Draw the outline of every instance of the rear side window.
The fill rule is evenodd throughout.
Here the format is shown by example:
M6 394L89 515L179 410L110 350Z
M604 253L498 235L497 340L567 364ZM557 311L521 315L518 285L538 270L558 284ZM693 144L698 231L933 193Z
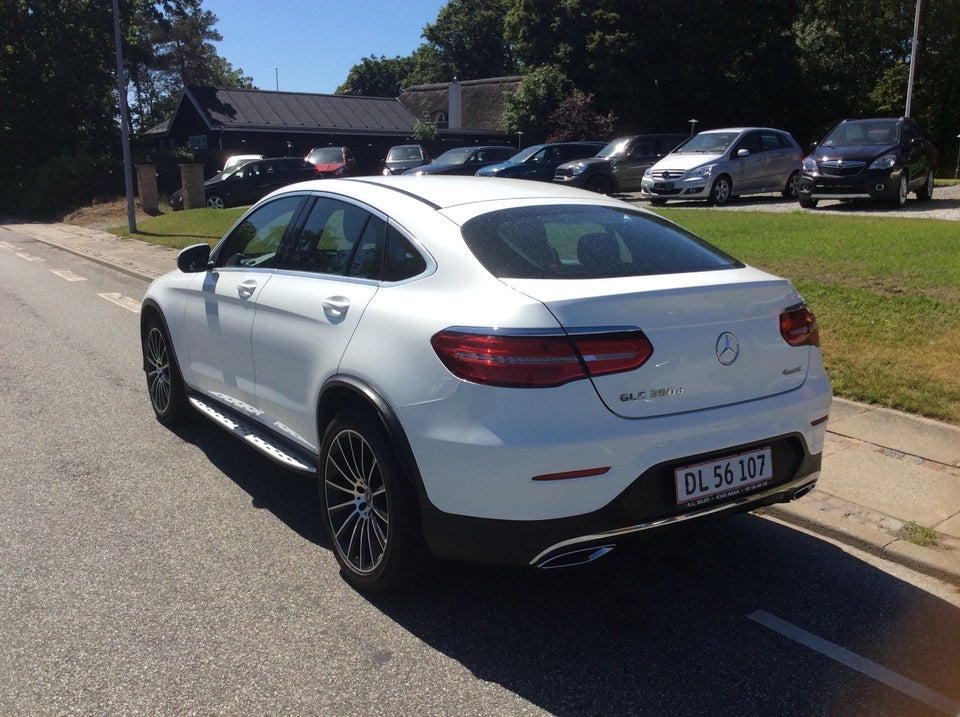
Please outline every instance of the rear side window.
M489 272L501 278L581 279L655 275L728 269L742 267L740 262L692 234L654 215L608 207L569 205L555 205L501 210L482 215L467 222L461 230L468 247Z

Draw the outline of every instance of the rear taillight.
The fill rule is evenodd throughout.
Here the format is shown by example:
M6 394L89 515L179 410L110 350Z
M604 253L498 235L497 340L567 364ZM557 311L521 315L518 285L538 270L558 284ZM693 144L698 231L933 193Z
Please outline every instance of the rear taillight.
M583 378L633 370L643 365L652 354L653 348L646 336L639 330L573 335L533 335L515 332L476 333L472 331L444 330L432 336L431 343L441 361L455 375L465 380L486 385L510 387L552 387Z
M820 346L819 330L815 316L806 304L802 303L789 307L780 313L780 332L785 341L792 346Z

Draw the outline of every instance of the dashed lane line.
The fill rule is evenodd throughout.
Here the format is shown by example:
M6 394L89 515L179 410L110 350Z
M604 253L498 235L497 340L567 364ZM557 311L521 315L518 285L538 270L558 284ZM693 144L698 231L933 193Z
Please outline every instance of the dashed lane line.
M834 660L948 715L960 717L960 702L946 696L855 653L806 631L765 611L759 610L747 615L748 618L792 640Z
M118 293L101 293L97 296L106 300L130 311L134 313L140 313L140 302L136 300Z

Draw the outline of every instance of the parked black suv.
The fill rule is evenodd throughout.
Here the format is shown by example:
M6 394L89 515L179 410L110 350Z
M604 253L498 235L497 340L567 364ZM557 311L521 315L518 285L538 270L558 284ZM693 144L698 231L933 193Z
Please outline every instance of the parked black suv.
M932 195L938 155L936 150L913 119L902 118L847 119L834 126L804 159L798 187L798 200L801 207L813 208L820 199L865 199L882 200L895 209L904 205L908 193L915 192L918 200L927 201Z
M578 187L603 194L633 191L640 191L643 172L689 137L682 134L648 134L621 137L609 142L595 157L567 162L558 166L555 171L553 181L568 186Z

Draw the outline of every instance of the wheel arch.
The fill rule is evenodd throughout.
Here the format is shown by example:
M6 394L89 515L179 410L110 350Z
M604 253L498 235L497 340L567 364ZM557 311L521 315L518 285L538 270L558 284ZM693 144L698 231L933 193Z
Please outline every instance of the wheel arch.
M425 497L422 481L413 452L399 419L396 414L380 392L358 377L341 375L328 380L323 387L318 398L316 415L318 435L322 439L328 425L337 415L351 408L371 412L376 416L385 431L399 461L404 475L410 480L421 499Z
M153 320L158 320L167 336L171 335L164 315L158 304L153 300L149 298L144 300L141 306L140 317L140 329L141 347L146 334L147 328ZM142 370L147 370L146 358L141 350ZM175 347L172 347L175 356L176 351Z

